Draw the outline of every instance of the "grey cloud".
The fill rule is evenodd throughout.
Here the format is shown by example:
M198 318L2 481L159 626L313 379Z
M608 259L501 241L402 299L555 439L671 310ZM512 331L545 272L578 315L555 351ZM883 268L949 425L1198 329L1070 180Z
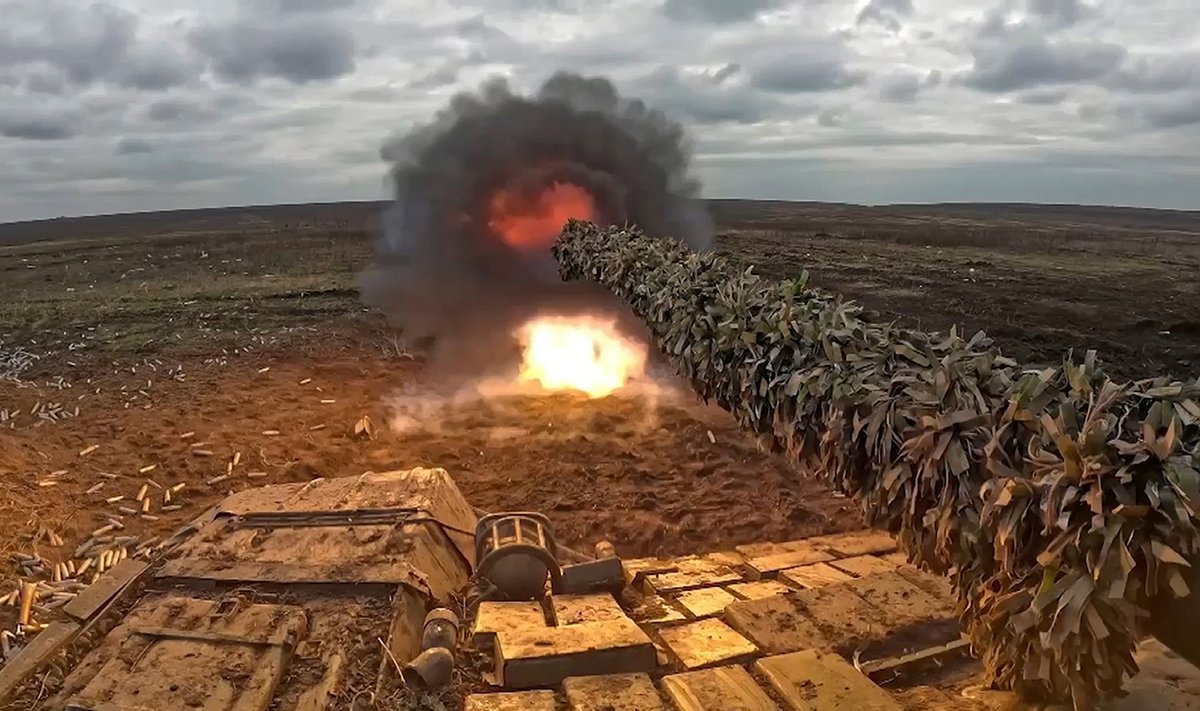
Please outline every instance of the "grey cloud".
M899 32L902 26L900 19L912 14L913 10L912 0L870 0L860 11L856 19L856 24L860 26L872 22L878 23L893 32Z
M267 4L272 6L277 12L284 13L318 12L348 8L356 4L358 0L272 0Z
M411 81L407 84L407 88L414 89L433 89L454 84L457 80L460 69L459 65L451 62L446 62L426 74Z
M921 89L925 84L925 80L921 75L913 73L896 73L883 78L881 82L880 95L885 101L902 103L914 101Z
M1141 93L1166 92L1189 88L1200 88L1200 52L1186 52L1166 55L1141 56L1115 71L1106 82L1107 87Z
M1098 80L1120 64L1126 54L1124 47L1099 41L1067 41L1051 43L1041 36L1022 40L982 43L974 49L974 67L960 78L969 87L988 92L1005 92L1047 85L1093 81Z
M1026 25L1019 23L1010 23L1006 8L995 8L987 13L983 21L974 31L977 38L997 38L1002 37L1012 32L1026 28Z
M213 117L215 113L209 108L192 100L176 97L169 97L156 100L149 105L145 115L151 120L158 122L167 122L181 120L201 120Z
M757 151L768 154L792 151L822 150L831 147L892 147L942 145L971 145L988 146L999 145L1022 146L1037 145L1042 142L1035 137L1011 136L998 137L994 135L943 131L926 131L894 132L879 130L862 130L839 133L835 137L789 136L776 137L756 142L754 146ZM840 118L835 123L822 125L841 126Z
M860 84L867 78L864 72L849 69L841 58L821 56L815 52L803 49L793 49L762 58L751 69L752 83L758 88L769 91L793 93L827 91L841 89Z
M403 91L399 88L387 85L370 87L354 90L346 94L346 98L355 101L378 103L388 103L396 101L403 96Z
M1020 102L1031 105L1057 105L1066 99L1069 93L1066 89L1043 89L1026 92L1017 98Z
M153 147L147 141L126 137L119 140L114 147L114 153L118 155L125 155L144 154L153 152Z
M228 179L238 167L214 159L175 152L156 153L147 154L143 160L129 161L123 171L124 177L146 181L155 185L177 185L224 178Z
M731 63L723 66L713 73L712 78L715 83L720 83L729 77L737 73L741 70L741 66L735 63Z
M644 45L623 36L618 38L606 37L585 38L557 44L549 53L556 61L556 66L596 72L601 72L646 63L646 54ZM489 47L489 55L495 54L494 50ZM545 52L549 48L538 48Z
M1149 125L1157 129L1170 129L1200 124L1200 93L1147 106L1143 111L1144 118Z
M192 45L209 59L216 74L226 80L246 84L263 77L279 77L296 84L333 79L355 70L356 43L353 36L345 27L316 18L304 17L286 19L273 23L261 23L245 20L224 25L202 27L194 31L190 38Z
M199 65L179 54L164 48L134 53L124 62L120 72L119 81L123 86L151 91L159 91L184 84L199 75L200 69Z
M467 39L489 41L512 41L508 34L487 22L482 16L476 16L469 19L458 22L453 25L453 31L459 36Z
M138 19L132 13L103 1L77 6L65 4L59 0L9 3L0 0L0 15L6 19L0 27L0 62L12 65L32 65L28 89L42 93L62 93L66 82L83 85L99 82L110 82L133 88L157 90L182 83L197 73L197 68L174 50L164 45L147 52L138 46Z
M468 66L484 62L484 55L478 50L474 50L465 57L449 59L441 63L425 74L409 82L406 88L415 89L433 89L455 84L461 71Z
M51 0L32 2L14 0L10 2L0 2L0 14L5 20L0 26L0 63L12 65L37 62L46 62L63 70L71 80L77 83L89 83L111 71L120 61L134 41L138 19L132 13L103 2L98 2L82 6Z
M1138 117L1139 108L1127 103L1111 103L1088 102L1079 105L1076 110L1076 114L1081 120L1108 125L1124 125L1129 128Z
M52 67L43 67L32 71L27 75L24 84L26 90L33 93L60 95L65 91L67 82L62 72Z
M606 2L603 0L488 0L488 6L500 10L521 12L530 11L544 11L577 12L585 8Z
M663 14L672 19L682 21L695 21L717 23L728 23L753 19L761 12L786 4L785 0L665 0L662 6Z
M378 149L360 148L356 149L348 149L337 151L333 154L339 161L349 164L378 164L380 161L380 153Z
M824 127L831 128L836 128L842 126L845 120L846 112L845 108L831 108L820 112L817 118L818 124Z
M1054 28L1059 29L1071 26L1090 16L1093 12L1093 8L1076 0L1029 0L1029 11L1037 16Z
M244 124L259 131L274 131L280 129L309 127L328 124L336 120L338 112L338 107L321 105L281 111L259 116L255 116L245 119Z
M907 16L912 14L914 8L912 0L871 0L867 5L881 11L889 11L901 15Z
M46 141L53 141L69 139L77 134L77 128L74 122L68 118L61 115L43 115L32 114L24 116L14 115L8 115L0 116L0 135L11 138L20 139Z
M714 76L687 76L674 66L663 66L631 83L633 93L675 117L686 118L698 123L755 123L761 121L779 108L779 102L744 85L729 85L714 80Z

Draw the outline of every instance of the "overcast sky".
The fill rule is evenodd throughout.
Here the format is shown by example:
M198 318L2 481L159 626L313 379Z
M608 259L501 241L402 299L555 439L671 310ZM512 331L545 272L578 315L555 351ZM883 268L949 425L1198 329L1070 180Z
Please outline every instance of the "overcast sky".
M752 0L0 0L0 221L54 216L218 205L386 198L379 148L388 136L425 120L457 91L476 88L491 75L507 75L515 90L532 90L557 68L611 77L621 91L662 108L687 126L694 140L696 168L708 196L868 202L1019 201L1118 204L1200 209L1200 25L1193 0Z

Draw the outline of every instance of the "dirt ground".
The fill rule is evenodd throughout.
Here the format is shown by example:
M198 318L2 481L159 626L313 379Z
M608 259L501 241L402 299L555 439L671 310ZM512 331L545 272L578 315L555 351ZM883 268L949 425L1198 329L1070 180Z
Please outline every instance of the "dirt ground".
M115 516L139 540L166 535L232 490L420 465L449 469L471 502L485 510L534 509L548 513L561 543L583 549L606 537L625 555L678 554L856 528L862 520L848 501L801 477L783 460L758 452L724 414L670 388L653 399L639 393L589 401L572 395L498 397L420 410L418 431L391 426L424 391L424 365L384 323L359 303L355 277L368 260L378 206L370 203L171 213L0 226L0 552L5 557L0 595L11 589L9 552L36 552L51 560L66 559L77 544ZM1153 374L1196 375L1200 353L1200 216L1185 213L1088 213L1020 208L873 209L799 204L720 202L712 207L722 228L718 248L772 276L794 276L805 267L817 285L842 291L884 317L928 328L986 328L1009 354L1028 360L1059 358L1067 348L1098 348L1118 378ZM145 484L152 503L149 517L125 512ZM355 439L353 425L366 415L378 426L374 440ZM163 489L183 483L169 505L181 508L163 511ZM64 539L60 547L34 535L44 528Z

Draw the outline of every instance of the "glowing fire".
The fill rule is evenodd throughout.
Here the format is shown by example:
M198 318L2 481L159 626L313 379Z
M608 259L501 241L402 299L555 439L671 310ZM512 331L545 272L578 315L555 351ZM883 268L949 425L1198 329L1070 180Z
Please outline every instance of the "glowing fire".
M631 380L645 374L646 350L644 345L621 334L613 320L592 316L543 316L531 320L519 329L518 334L524 352L519 377L520 382L537 381L544 389L580 391L592 398L603 397L619 389Z
M528 251L549 247L562 229L568 219L595 220L595 205L591 196L585 189L570 183L556 182L532 198L505 190L498 191L492 198L489 205L490 214L489 227L510 247L523 251Z

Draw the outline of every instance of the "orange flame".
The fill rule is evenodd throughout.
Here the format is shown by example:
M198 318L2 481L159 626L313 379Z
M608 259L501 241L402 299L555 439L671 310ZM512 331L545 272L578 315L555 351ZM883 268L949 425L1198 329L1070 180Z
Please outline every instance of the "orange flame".
M489 205L489 226L508 246L521 251L531 251L549 247L570 218L595 221L595 206L592 196L584 189L571 183L555 182L532 199L504 189L493 195Z
M584 315L580 316L544 316L535 318L523 325L517 332L524 352L518 379L523 382L536 381L545 389L579 391L591 398L603 397L621 388L631 380L644 375L647 353L645 345L627 337L620 332L612 319Z

